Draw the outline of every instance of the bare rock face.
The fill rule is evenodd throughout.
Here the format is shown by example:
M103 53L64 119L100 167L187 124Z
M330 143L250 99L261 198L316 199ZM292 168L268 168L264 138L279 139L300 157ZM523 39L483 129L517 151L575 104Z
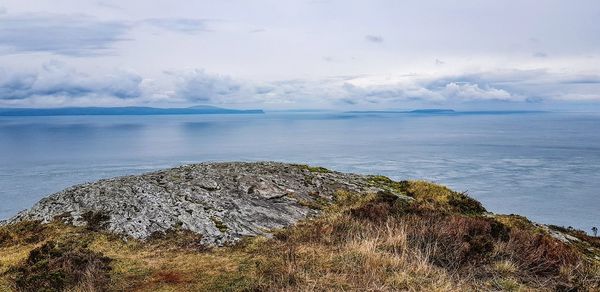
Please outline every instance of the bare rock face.
M115 178L75 186L41 200L30 209L22 212L10 219L8 223L30 220L41 220L46 223L60 217L76 225L87 225L86 214L102 214L106 220L105 227L112 232L137 238L144 239L156 232L163 232L175 228L185 229L201 234L205 245L221 245L234 242L242 237L269 233L270 229L288 226L300 220L317 214L320 210L309 207L314 203L333 200L333 194L339 189L358 192L377 191L370 186L367 176L315 170L304 166L269 162L253 163L206 163L184 166L140 175Z

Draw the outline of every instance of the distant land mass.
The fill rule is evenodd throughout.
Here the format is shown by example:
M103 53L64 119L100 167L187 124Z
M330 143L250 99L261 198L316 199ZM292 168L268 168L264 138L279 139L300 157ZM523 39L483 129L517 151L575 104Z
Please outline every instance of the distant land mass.
M356 111L350 111L347 113L406 113L425 114L446 114L455 113L456 111L452 109L417 109L415 110L378 110Z
M380 110L358 111L350 111L346 113L365 114L412 114L445 115L467 115L490 114L508 114L531 113L542 113L545 111L521 110L487 110L465 111L458 111L451 109L418 109L414 110Z
M210 106L198 106L183 108L165 108L143 107L137 107L134 106L130 107L74 107L52 108L0 108L0 116L63 116L86 115L185 115L208 114L264 114L264 110L258 109L242 110L228 109Z

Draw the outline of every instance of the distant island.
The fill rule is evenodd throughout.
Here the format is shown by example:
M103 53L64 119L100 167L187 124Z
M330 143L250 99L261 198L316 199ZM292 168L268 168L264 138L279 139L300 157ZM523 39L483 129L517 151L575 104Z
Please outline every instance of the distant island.
M87 115L186 115L209 114L264 114L264 110L258 109L242 110L228 109L210 106L198 106L183 108L168 108L138 107L132 106L130 107L74 107L52 108L0 108L0 116L64 116Z
M459 111L451 109L418 109L414 110L377 110L355 111L349 111L346 113L359 114L413 114L417 115L421 114L426 115L470 115L493 114L512 114L535 113L542 113L545 111L519 110L473 110Z

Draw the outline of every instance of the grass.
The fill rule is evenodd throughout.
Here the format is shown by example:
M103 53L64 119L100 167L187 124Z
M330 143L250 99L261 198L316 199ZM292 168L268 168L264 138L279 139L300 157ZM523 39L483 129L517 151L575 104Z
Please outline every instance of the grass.
M70 291L91 291L103 288L110 291L264 291L350 290L373 291L400 290L423 291L496 290L514 291L574 289L594 291L600 289L600 264L582 250L583 246L565 244L551 237L523 217L515 216L491 216L475 201L464 194L452 191L444 187L421 181L394 182L383 177L372 177L370 183L386 190L378 193L362 194L340 191L335 194L333 204L320 204L321 216L303 221L289 228L273 231L273 238L258 237L248 238L233 246L210 248L201 245L201 235L178 229L154 235L147 241L120 238L104 232L101 228L75 227L56 222L45 225L33 222L0 227L0 291L16 290L24 280L43 279L52 273L61 275L63 288ZM396 192L415 198L410 202L396 197ZM45 265L53 266L42 270L36 268Z
M298 165L300 168L308 171L311 173L331 173L332 171L326 168L317 166L302 165Z

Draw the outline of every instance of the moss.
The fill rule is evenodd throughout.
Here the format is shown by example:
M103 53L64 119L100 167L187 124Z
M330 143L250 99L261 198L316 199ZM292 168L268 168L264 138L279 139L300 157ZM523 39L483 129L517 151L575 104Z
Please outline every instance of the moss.
M537 227L529 220L525 217L519 215L511 214L509 215L494 215L494 218L505 225L510 228L526 230L535 230Z
M312 173L332 173L332 171L326 168L322 167L305 165L298 165L300 168L308 171Z
M477 201L464 193L455 192L444 186L424 181L409 181L404 183L406 184L406 194L414 198L416 210L427 212L435 212L456 213L468 215L479 215L486 212L485 208Z
M223 233L227 231L229 229L227 225L218 218L216 217L211 217L211 219L215 225L215 226L219 231Z
M485 208L476 200L470 197L465 193L461 193L453 191L443 186L425 181L395 181L385 176L369 176L368 181L370 185L374 186L393 193L406 195L414 198L413 211L418 212L437 212L456 213L468 215L478 215L486 212Z
M312 199L302 199L298 200L298 204L302 206L307 207L314 210L322 210L326 208L332 204L327 200L323 198L319 197L316 198Z
M406 194L407 189L408 191L409 181L402 181L398 182L391 179L385 176L378 175L368 176L368 181L372 186L377 187L396 193Z

